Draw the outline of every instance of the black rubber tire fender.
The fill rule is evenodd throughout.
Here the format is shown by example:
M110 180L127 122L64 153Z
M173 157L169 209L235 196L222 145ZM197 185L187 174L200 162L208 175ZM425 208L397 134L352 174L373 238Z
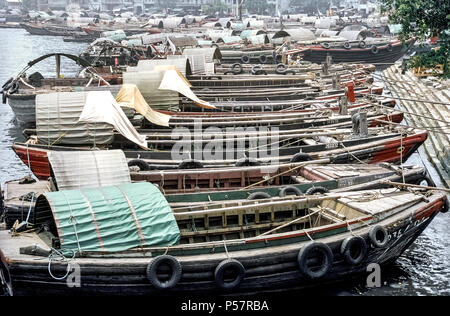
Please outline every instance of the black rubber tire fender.
M151 170L150 166L146 161L139 159L133 159L129 161L128 162L128 167L136 166L140 168L141 171L146 171Z
M373 227L372 227L369 232L369 237L372 244L375 248L382 248L386 246L389 240L389 235L387 231L383 226L377 225Z
M281 54L276 54L274 60L275 63L280 63L282 60L283 59Z
M312 159L312 158L309 154L305 153L298 153L294 155L293 155L290 160L291 163L302 162L307 161L311 161Z
M191 160L187 160L183 161L179 164L178 169L196 169L203 168L203 165L198 161L193 159Z
M250 158L240 158L235 164L236 167L249 166L258 166L262 164L258 161L254 159Z
M247 200L250 200L265 199L273 197L269 194L265 192L255 192L251 194L247 197Z
M321 43L321 46L326 49L328 49L332 46L328 43L326 42L322 42L324 43Z
M305 191L305 195L309 195L322 194L328 193L330 191L326 188L321 186L314 186Z
M243 68L241 64L239 63L234 63L231 68L231 70L234 74L238 75L236 74L241 74L243 72ZM238 70L235 69L238 68Z
M376 45L372 45L370 49L371 53L374 54L378 54L379 50L379 49Z
M147 278L152 285L156 288L161 290L165 289L169 289L175 287L178 283L181 277L182 273L182 267L178 260L174 257L169 255L160 255L155 258L147 265L146 272ZM165 281L161 281L158 276L158 269L161 264L167 264L170 268L170 278Z
M351 49L351 45L350 42L345 42L343 45L344 48L347 49Z
M358 46L361 48L365 48L366 46L366 45L365 41L361 40L360 42L359 40Z
M219 263L214 272L214 279L217 286L218 287L224 290L231 290L239 286L245 276L245 269L243 265L237 260L233 259L226 259ZM229 282L225 281L225 272L229 269L233 269L237 275L235 279Z
M245 64L249 64L250 62L250 57L247 55L243 55L241 58L241 62Z
M311 242L300 249L298 254L297 261L299 267L302 274L311 279L316 279L320 278L324 276L331 270L333 262L333 254L330 248L326 244L318 242ZM314 269L308 265L309 258L315 254L323 257L320 260L321 263L318 269Z
M258 59L260 60L258 61L262 64L265 64L267 61L268 60L266 55L260 55Z
M301 190L296 187L292 185L288 186L286 186L280 189L279 196L280 197L284 197L290 193L294 193L294 195L298 196L302 196L303 194Z
M389 43L386 47L386 49L388 52L392 52L393 50L393 46L390 44Z
M341 253L348 264L353 265L357 265L363 261L367 253L367 244L363 237L357 236L349 236L342 242L341 247Z
M251 72L253 75L257 75L258 73L258 72L262 71L262 69L261 65L254 65L251 70Z

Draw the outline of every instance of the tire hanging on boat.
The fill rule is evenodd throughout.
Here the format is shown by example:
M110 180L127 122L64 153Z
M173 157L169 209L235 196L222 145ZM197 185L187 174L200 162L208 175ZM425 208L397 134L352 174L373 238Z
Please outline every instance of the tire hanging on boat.
M320 278L327 274L330 270L332 266L333 258L333 254L330 248L326 244L318 242L313 242L301 248L298 254L297 261L299 267L302 274L306 276L311 279L315 279ZM315 266L310 264L311 259L315 259L315 263L319 262L319 266L315 265Z
M273 197L272 196L265 192L255 192L251 194L247 197L247 200L266 199L269 198Z
M214 275L215 282L218 287L225 290L231 290L239 286L245 276L245 269L241 263L237 260L233 259L227 259L219 263L215 270ZM236 275L234 279L227 282L225 274L228 270L232 270Z
M139 159L133 159L129 161L128 162L128 167L137 166L142 171L146 171L151 170L150 166L146 161Z
M379 51L378 47L376 45L372 45L370 49L373 54L377 54Z
M239 63L234 63L231 68L233 70L231 70L233 74L237 75L242 73L243 72L243 68L241 64ZM235 69L237 68L238 70Z
M236 167L249 166L259 166L261 163L258 161L252 158L240 158L235 164Z
M345 42L343 45L344 48L347 49L351 49L351 45L350 42Z
M263 75L261 74L267 75L267 72L266 71L262 69L261 65L254 65L251 70L251 73L254 75Z
M297 196L302 196L303 194L301 190L296 187L291 185L292 186L286 186L280 189L279 196L280 197L284 197L289 194L287 193L292 193Z
M386 48L388 52L392 52L393 50L393 46L390 44L389 43L386 47Z
M386 246L389 240L389 235L387 231L383 226L378 225L373 227L372 227L369 232L369 237L372 244L375 248L382 248Z
M358 46L361 48L365 48L366 46L366 45L365 41L361 40L360 42L359 40Z
M358 236L349 236L342 242L341 247L341 253L344 257L347 262L351 265L356 265L362 262L365 257L367 253L367 245L365 241L362 237Z
M169 289L175 287L178 283L181 277L182 273L182 269L181 265L178 260L174 257L169 255L161 255L152 260L147 266L146 273L148 279L153 286L158 289ZM158 276L158 268L162 265L167 265L170 270L169 279L162 282Z
M326 188L321 186L314 186L305 191L305 195L309 195L322 194L328 193L330 191Z
M199 161L195 160L191 159L193 160L187 160L183 161L179 164L178 169L194 169L203 168L203 166Z
M321 46L326 49L329 49L331 47L329 43L325 42L320 44L322 45Z
M241 57L241 62L245 64L249 64L250 62L250 57L246 55L245 55Z
M312 160L311 156L305 153L297 153L291 157L290 162L294 163L299 162L310 161Z
M276 54L274 60L275 63L280 63L282 60L283 59L281 54Z
M267 61L267 56L265 55L260 55L259 58L258 57L260 63L265 64Z

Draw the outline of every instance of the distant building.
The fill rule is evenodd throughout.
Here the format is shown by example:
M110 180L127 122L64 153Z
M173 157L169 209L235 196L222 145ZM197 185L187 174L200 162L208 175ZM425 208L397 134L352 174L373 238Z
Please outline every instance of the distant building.
M12 9L21 9L22 7L22 1L20 0L6 0L6 8L11 10Z

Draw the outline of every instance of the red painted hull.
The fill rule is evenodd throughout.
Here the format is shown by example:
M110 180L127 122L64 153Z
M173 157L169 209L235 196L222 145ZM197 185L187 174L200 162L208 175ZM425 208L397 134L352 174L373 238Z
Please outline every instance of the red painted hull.
M427 138L428 134L427 132L422 132L424 133L417 134L398 140L391 141L385 144L383 149L376 154L368 161L370 164L374 164L382 162L397 163L401 163L406 161L417 149Z
M405 137L400 141L399 139L393 140L388 140L382 145L380 149L370 154L370 157L366 158L363 157L359 158L370 164L374 164L382 162L399 163L400 161L405 162L411 155L427 138L427 132L420 133ZM25 164L30 166L32 172L40 179L47 179L50 175L50 167L47 155L47 153L51 149L31 147L27 147L19 144L14 144L13 149L19 157Z

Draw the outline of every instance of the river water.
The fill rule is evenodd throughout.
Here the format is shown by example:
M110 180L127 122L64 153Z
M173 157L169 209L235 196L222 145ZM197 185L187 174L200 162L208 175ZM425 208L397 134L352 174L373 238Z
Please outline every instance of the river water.
M450 228L450 215L440 213L416 241L392 267L382 270L382 287L370 289L362 282L343 284L324 290L321 294L334 295L363 295L367 296L388 295L450 295ZM2 45L0 52L0 85L24 68L28 62L44 54L59 52L77 55L85 49L88 44L82 43L64 43L61 37L51 37L30 35L23 29L0 29L0 38ZM0 104L0 184L13 179L17 179L29 174L28 168L22 163L12 150L11 146L14 141L24 141L21 128L14 123L14 116L8 105ZM406 163L425 165L436 183L441 186L438 176L426 159L422 149ZM36 70L45 75L52 75L55 70L55 64L54 57L38 64L26 73L30 74ZM75 63L62 57L62 73L67 76L75 73L78 69Z

